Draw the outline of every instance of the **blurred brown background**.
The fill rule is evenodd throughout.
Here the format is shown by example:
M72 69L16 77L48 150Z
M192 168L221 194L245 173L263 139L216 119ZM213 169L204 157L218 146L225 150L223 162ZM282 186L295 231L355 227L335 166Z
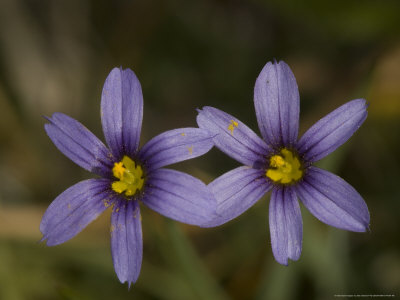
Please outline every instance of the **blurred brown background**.
M400 40L399 1L307 1L301 3L293 0L207 1L100 1L0 0L0 299L172 299L333 299L340 294L400 295L400 194L399 190L400 170ZM214 106L234 115L258 132L252 99L255 80L265 63L275 58L287 61L296 76L301 96L301 133L331 110L353 98L365 98L370 102L369 115L365 123L349 142L321 162L320 166L340 175L361 193L368 205L371 215L371 232L362 234L347 232L322 224L303 208L304 235L303 252L300 260L284 267L275 262L271 251L268 226L268 195L235 221L214 229L202 229L173 222L143 207L144 260L139 281L129 290L119 282L113 270L109 242L109 212L102 216L75 238L65 244L49 248L40 242L39 222L46 208L56 196L72 184L93 176L62 156L43 131L44 116L59 111L78 119L103 140L100 119L100 97L103 83L110 70L117 65L133 69L141 82L145 100L142 144L160 132L178 127L195 126L196 109L206 105ZM203 157L174 166L208 182L239 164L215 149Z

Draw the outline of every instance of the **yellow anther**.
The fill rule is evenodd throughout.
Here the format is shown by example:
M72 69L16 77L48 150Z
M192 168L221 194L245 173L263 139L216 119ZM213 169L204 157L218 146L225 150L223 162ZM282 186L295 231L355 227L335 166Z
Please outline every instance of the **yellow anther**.
M189 152L189 155L192 155L193 153L193 146L187 148Z
M126 192L125 193L126 196L133 196L136 192L141 190L144 184L143 172L142 168L138 165L136 165L134 161L127 156L124 156L121 162L115 163L112 170L115 177L119 179L119 180L113 182L111 187L115 192L120 193Z
M114 176L120 179L121 179L126 169L123 167L123 163L121 162L117 162L119 163L115 163L113 169L112 168L113 174Z
M233 120L231 120L229 125L228 128L228 129L231 133L233 136L234 129L238 127L238 122Z
M266 172L266 176L272 180L277 183L286 184L292 183L297 181L302 178L303 172L299 158L295 155L289 149L283 148L279 154L273 155L270 159L270 165Z
M124 192L127 188L128 187L127 183L126 183L122 181L114 181L112 184L112 189L118 193L120 193Z
M285 160L280 156L279 155L275 155L271 157L270 162L270 166L273 167L280 167L284 165L285 164Z

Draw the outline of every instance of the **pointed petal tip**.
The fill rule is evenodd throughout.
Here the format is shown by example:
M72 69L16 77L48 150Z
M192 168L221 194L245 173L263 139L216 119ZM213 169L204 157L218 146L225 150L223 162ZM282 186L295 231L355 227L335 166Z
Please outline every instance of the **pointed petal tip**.
M310 163L318 161L334 151L348 140L361 126L366 119L368 114L368 102L364 99L360 98L349 101L334 110L325 116L308 129L304 135L300 139L297 144L298 151L304 155L304 159L310 162Z
M299 261L299 260L301 256L301 250L300 248L300 253L298 253L296 257L289 257L291 260L295 262L295 261Z
M49 206L43 216L39 228L43 236L41 241L47 240L46 246L54 246L66 242L82 231L85 227L99 216L107 207L103 201L109 197L108 187L104 187L108 180L101 179L89 179L78 183L72 186L59 195Z
M125 154L129 156L134 156L138 150L142 125L143 113L143 96L140 81L132 70L128 68L124 70L122 67L112 69L108 75L104 83L101 96L101 118L103 131L106 141L114 156L119 160Z
M208 110L209 107L208 106L204 106L200 108L197 108L196 110L198 114L198 115L197 117L202 114L205 114Z
M55 146L67 157L78 165L87 170L101 176L108 176L110 172L109 168L112 163L109 155L109 151L99 139L81 123L65 114L56 112L51 117L45 118L50 122L44 124L44 128L48 136Z
M368 228L363 225L359 226L355 226L353 225L352 227L346 226L347 227L343 227L335 226L340 229L349 231L356 232L360 233L367 232Z
M295 144L298 135L300 104L300 98L297 83L294 75L289 66L283 61L277 62L276 60L273 62L269 62L264 66L256 80L254 88L254 103L258 125L264 140L271 145L282 146L289 146Z
M218 111L218 109L214 107L210 106L203 106L201 109L202 112L209 112Z
M358 98L353 100L352 100L348 102L351 108L351 105L355 106L359 106L362 111L363 109L367 111L368 108L370 104L370 102L363 98Z
M255 132L237 118L223 111L213 107L205 106L197 116L197 123L200 128L208 130L216 134L213 141L216 147L226 154L244 165L253 165L256 160L264 160L267 153L269 153L271 149Z
M44 242L46 247L51 247L59 245L63 243L63 240L61 243L58 239L47 236L44 235L40 241L38 242L40 243Z
M118 280L119 280L121 284L125 284L126 283L128 287L128 291L130 291L130 290L136 282L137 280L137 278L135 279L130 280L130 279L123 278L118 276L118 275L117 273Z
M146 143L139 151L138 158L146 167L148 173L168 165L195 158L206 154L214 145L213 139L215 135L206 128L189 127L166 131L156 136Z
M334 174L316 167L311 167L308 172L302 184L297 185L296 189L297 193L305 206L313 215L321 221L331 226L350 231L357 232L364 232L368 230L370 220L370 216L367 205L361 195L349 184L345 180Z
M200 108L196 108L197 114L198 112L197 118L200 114L204 114L206 112L207 108L207 106L204 106Z
M289 259L295 261L300 258L302 247L302 221L301 212L296 193L291 187L281 189L273 189L271 196L269 211L269 217L271 241L272 252L276 261L281 264L287 266Z
M367 206L367 209L365 213L366 214L364 220L360 221L362 222L363 230L362 232L371 232L370 225L370 216L369 211Z
M52 242L49 240L47 240L45 244L46 244L46 246L50 247L55 246L60 244L61 243Z
M130 288L131 284L136 282L139 276L142 262L143 244L140 210L138 201L128 201L122 200L117 204L119 209L113 210L111 217L111 233L111 250L114 269L117 276L121 283L128 282L128 288Z
M59 112L54 112L51 117L53 119L65 117L68 118L73 118L63 113Z
M42 115L42 119L43 118L47 121L51 123L52 123L51 119L52 118L45 115Z
M273 58L272 61L269 61L264 65L263 70L267 71L266 70L273 67L274 68L278 66L283 66L281 67L289 68L288 64L284 61L282 60L278 60L275 58Z
M355 232L361 232L359 233L366 232L370 232L370 226L369 222L359 221L361 222L357 225L359 226L355 226L352 228L344 228L342 229L349 230Z
M112 74L116 73L117 72L121 72L122 70L122 66L118 67L116 67L112 68L107 77Z
M121 81L122 80L127 80L123 78L122 79L122 75L125 73L126 75L127 73L130 78L138 80L138 79L135 73L132 69L128 68L126 68L124 69L122 65L118 67L115 67L111 70L106 79L106 80L110 77L111 80L111 77L117 75L121 76Z
M67 115L60 112L55 112L50 116L43 115L41 116L51 124L55 124L56 119L61 117L65 117L64 116L68 118L72 118Z
M275 259L279 264L283 266L288 267L289 263L288 262L288 258L285 256L280 256L274 253L273 254Z
M289 266L289 261L290 263L298 261L300 257L301 251L300 249L300 254L296 255L296 257L278 257L274 255L274 259L281 265L287 267Z

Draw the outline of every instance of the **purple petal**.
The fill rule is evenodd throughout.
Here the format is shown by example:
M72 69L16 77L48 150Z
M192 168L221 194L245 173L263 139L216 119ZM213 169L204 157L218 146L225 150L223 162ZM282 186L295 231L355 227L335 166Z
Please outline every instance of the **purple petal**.
M232 170L224 174L213 181L208 186L217 199L217 216L211 221L204 225L204 227L212 227L221 225L239 216L257 202L271 187L270 183L265 179L265 171L249 168L251 167L243 166Z
M312 162L318 161L333 151L347 141L361 125L365 120L367 116L367 105L365 99L355 99L341 106L320 120L315 124L303 135L298 144L298 151L304 155L305 160Z
M139 145L143 113L143 97L140 83L133 71L129 69L114 68L108 76L104 84L101 100L101 112L103 129L106 141L115 157L119 160L126 154L131 157L135 156Z
M94 220L113 203L113 196L110 190L110 181L106 179L89 179L78 183L69 188L57 197L50 205L43 216L40 226L40 230L43 235L43 240L47 240L47 246L53 246L63 243L76 235L84 229L88 224Z
M300 104L299 103L299 94L296 80L288 65L281 60L279 63L267 63L256 80L254 91L254 101L257 119L261 133L267 143L277 148L283 146L290 147L294 145L297 139L298 133Z
M143 200L144 204L153 210L167 217L187 224L198 225L200 226L214 217L216 208L216 200L205 184L198 179L187 174L178 171L167 169L159 169L149 174Z
M268 145L249 128L236 118L218 109L211 107L203 107L203 109L198 111L197 122L200 128L206 129L215 135L214 140L215 146L228 155L243 164L251 166L265 162L265 157L271 150Z
M155 137L143 146L139 153L139 158L146 166L147 172L171 164L185 160L197 157L206 153L213 147L212 135L208 131L197 128L182 128L173 130L167 131Z
M272 250L276 261L283 265L288 265L288 259L294 260L298 260L300 256L302 248L302 220L300 208L295 192L290 186L278 189L273 189L270 201L269 210L269 221L271 238Z
M112 155L102 142L84 126L73 118L61 113L54 113L51 118L46 118L50 123L45 124L45 129L49 137L60 151L74 162L83 168L98 175L105 177L109 176L111 174L112 162Z
M327 171L312 166L307 172L303 181L297 185L296 190L301 200L310 212L321 221L329 225L343 229L359 232L363 232L367 230L370 219L369 212L366 204L358 192L343 179Z
M116 203L111 216L111 243L112 257L115 271L121 283L128 282L128 286L137 281L140 272L142 261L143 245L141 219L139 204L138 200L127 200L122 198Z

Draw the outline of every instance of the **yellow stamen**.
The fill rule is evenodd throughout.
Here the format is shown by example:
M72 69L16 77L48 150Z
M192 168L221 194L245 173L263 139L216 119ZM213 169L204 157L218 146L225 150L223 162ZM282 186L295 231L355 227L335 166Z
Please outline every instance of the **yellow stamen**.
M303 172L299 158L291 151L285 148L280 151L280 154L273 155L270 159L270 166L266 172L266 176L276 183L287 184L295 182L301 179L303 175Z
M229 125L228 128L228 130L231 132L232 136L235 128L236 127L237 129L238 125L238 122L233 120L231 120Z
M126 196L133 196L136 192L141 190L144 184L143 172L142 168L138 165L136 165L134 161L127 156L124 156L121 162L115 163L112 170L115 177L120 179L112 183L112 188L115 192L120 193L126 192L125 193Z
M112 169L113 171L113 175L118 178L121 179L125 170L124 166L123 168L123 163L121 162L117 162L119 163L115 163L113 169Z

